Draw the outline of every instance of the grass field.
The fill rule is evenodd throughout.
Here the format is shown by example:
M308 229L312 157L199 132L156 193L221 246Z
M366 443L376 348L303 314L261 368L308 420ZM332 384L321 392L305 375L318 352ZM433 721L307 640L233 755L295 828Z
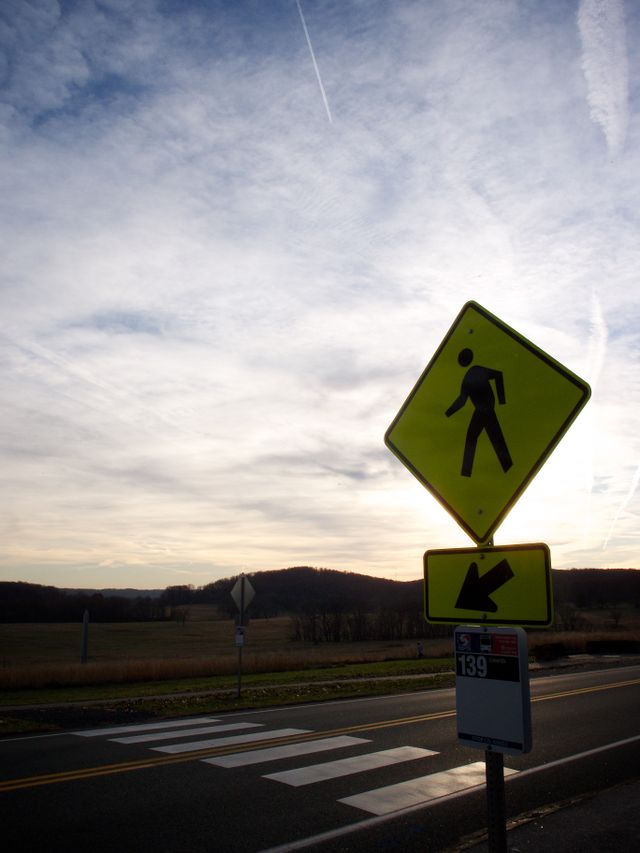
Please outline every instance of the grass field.
M64 624L0 624L0 734L6 735L109 722L200 713L398 691L409 677L414 690L447 684L452 676L439 674L451 669L451 640L440 641L427 650L432 656L427 660L417 660L415 643L405 642L390 643L314 644L291 642L289 618L253 621L246 630L246 643L242 651L242 698L237 695L238 650L235 645L235 626L231 620L206 622L98 624L90 626L88 663L80 664L81 626ZM1 711L11 706L23 706L22 711ZM45 708L65 702L65 708Z
M70 624L0 624L0 688L7 690L67 685L155 681L176 678L232 675L237 672L238 652L235 642L235 627L233 621L195 621L180 624L173 622L97 624L89 626L88 664L80 664L81 626ZM242 655L243 671L247 673L281 672L316 668L320 666L393 660L413 660L416 655L415 642L322 643L317 645L291 641L291 624L287 617L265 620L255 620L247 627ZM451 655L451 640L439 640L424 645L429 656Z
M235 645L235 627L232 620L207 620L208 610L191 607L187 622L114 623L89 625L88 664L80 664L82 629L81 624L0 624L0 688L5 690L67 685L155 681L176 678L233 675L237 670L238 651ZM415 658L416 646L412 641L311 644L291 641L291 620L287 617L253 620L247 628L242 652L244 673L262 673L310 669L322 666L390 660L407 661ZM540 631L529 634L531 652L539 645L561 642L572 652L585 651L587 641L597 638L614 638L640 639L640 611L631 607L617 611L615 621L607 609L580 612L580 631ZM426 657L442 657L452 655L451 638L424 641Z
M291 641L291 623L287 617L252 621L246 631L246 641L242 651L242 699L236 695L238 655L233 620L208 620L198 611L183 624L175 622L98 624L90 625L88 663L80 664L81 624L0 624L0 707L25 706L23 711L0 715L0 735L129 720L211 712L286 703L424 689L453 684L452 638L424 641L425 659L417 660L415 642L322 643L317 645ZM529 649L533 655L537 647L558 643L570 653L584 652L590 640L611 638L640 641L640 615L637 609L626 608L613 615L603 610L580 613L582 631L537 631L529 634ZM65 703L65 708L44 708L49 704Z
M235 640L235 628L232 621L198 621L177 622L99 623L89 625L89 659L93 662L110 662L123 659L142 660L156 657L167 659L201 657L236 653ZM72 663L80 660L82 629L80 624L45 624L0 624L0 667L28 664ZM246 647L267 652L281 649L288 644L289 619L256 620L247 628Z

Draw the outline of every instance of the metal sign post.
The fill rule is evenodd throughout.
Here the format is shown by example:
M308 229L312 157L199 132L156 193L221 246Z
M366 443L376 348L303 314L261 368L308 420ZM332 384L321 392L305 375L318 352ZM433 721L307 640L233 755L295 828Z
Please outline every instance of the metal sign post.
M86 664L88 657L88 640L90 616L89 612L86 608L83 615L82 637L81 644L81 664Z
M241 601L239 612L239 620L238 627L236 630L236 640L238 659L237 686L237 698L239 699L241 695L242 661L242 655L244 639L244 621L245 599L245 579L244 575L241 575L241 593L240 597ZM242 643L238 643L238 628L242 629Z
M236 643L238 654L237 693L237 698L240 698L241 694L242 664L242 653L245 637L245 610L253 599L255 592L250 582L243 573L239 577L236 583L231 591L231 595L238 608L239 612L236 630Z
M506 812L504 777L504 762L502 753L485 750L485 764L487 805L488 853L507 853Z

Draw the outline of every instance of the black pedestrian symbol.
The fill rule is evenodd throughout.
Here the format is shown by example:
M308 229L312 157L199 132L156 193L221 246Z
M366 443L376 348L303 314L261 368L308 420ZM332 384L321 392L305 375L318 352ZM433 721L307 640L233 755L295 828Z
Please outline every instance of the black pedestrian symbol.
M467 431L461 472L462 476L471 477L478 439L483 430L486 432L504 472L508 471L513 463L495 411L495 399L490 380L494 381L499 405L505 405L505 398L503 376L501 371L475 364L467 370L462 381L460 395L444 413L449 417L465 406L467 399L470 399L474 409ZM474 357L473 351L466 347L458 354L458 363L463 367L470 365Z

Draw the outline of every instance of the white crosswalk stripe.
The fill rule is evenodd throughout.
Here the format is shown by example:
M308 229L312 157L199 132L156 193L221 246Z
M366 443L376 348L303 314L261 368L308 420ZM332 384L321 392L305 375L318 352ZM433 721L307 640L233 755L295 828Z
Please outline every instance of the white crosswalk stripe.
M154 747L153 751L175 754L196 751L201 749L259 741L309 733L308 729L286 728L277 730L229 737L215 738L194 742L181 743L168 745L163 747Z
M393 785L380 788L338 800L343 804L350 805L375 815L384 815L407 807L425 803L446 795L483 784L485 780L485 762L475 762L445 771L421 777ZM504 768L505 777L518 771Z
M249 765L291 757L342 748L364 743L369 743L369 740L347 736L321 739L245 752L236 753L209 759L203 759L203 763L229 768Z
M138 732L168 729L176 729L206 723L220 722L218 718L204 717L197 717L195 718L187 718L177 721L139 724L96 729L71 732L72 735L83 737L107 737L114 734L121 734L133 732Z
M296 787L302 786L345 776L438 754L432 750L408 746L397 748L340 759L333 761L266 775L262 778L274 780Z
M263 724L245 722L247 723L238 723L206 726L180 731L173 730L169 731L148 733L117 738L112 738L113 741L118 743L127 744L150 742L155 742L163 740L169 740L179 737L193 736L204 734L211 734L243 729L263 727Z

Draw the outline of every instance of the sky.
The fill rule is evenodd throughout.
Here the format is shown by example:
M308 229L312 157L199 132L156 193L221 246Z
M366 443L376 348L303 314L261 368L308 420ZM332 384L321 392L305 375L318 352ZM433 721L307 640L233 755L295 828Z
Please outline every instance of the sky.
M495 544L547 542L555 568L640 567L640 304L640 6L628 0L70 0L4 0L0 7L0 242L0 579L78 588L196 586L241 573L303 565L351 571L404 581L420 578L425 549L473 547L473 541L384 445L384 433L462 307L473 299L592 385L589 403L495 534Z

